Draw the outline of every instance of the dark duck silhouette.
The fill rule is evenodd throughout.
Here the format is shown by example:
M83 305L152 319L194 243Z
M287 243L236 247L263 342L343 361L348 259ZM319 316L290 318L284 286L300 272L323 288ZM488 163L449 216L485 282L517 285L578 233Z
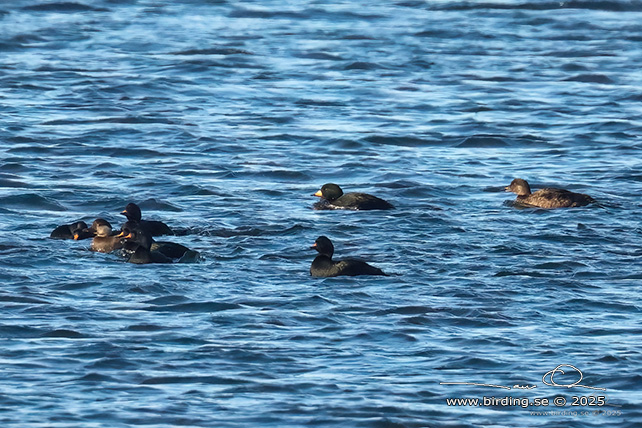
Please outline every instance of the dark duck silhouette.
M181 259L187 252L197 253L180 244L172 242L166 242L162 241L158 242L147 232L148 237L143 239L149 239L151 242L150 247L150 251L154 252L158 252L171 259ZM145 231L137 222L129 221L122 226L121 233L117 236L124 238L132 231L140 232L138 229ZM124 241L123 248L128 252L133 253L138 248L139 244L135 239L130 239Z
M134 203L129 203L121 213L127 217L128 221L132 221L138 223L142 228L147 230L151 236L175 235L171 228L161 221L147 220L143 220L140 208Z
M372 266L363 261L352 259L347 259L336 261L332 260L334 249L332 242L326 236L319 236L311 248L316 249L319 253L312 263L310 270L310 274L314 277L333 277L345 275L346 276L369 275L379 275L388 276L380 269Z
M81 234L85 233L89 233L93 238L90 249L93 251L108 253L116 250L122 248L121 236L112 234L112 227L110 223L104 219L100 218L95 220L90 228L83 229L74 234L74 239L81 239Z
M161 263L172 263L172 260L160 252L151 250L152 238L148 231L138 226L128 230L127 234L123 236L124 246L130 246L132 249L127 261L130 263L138 264Z
M517 194L516 203L527 206L549 209L553 208L576 207L585 206L596 201L593 198L585 194L575 193L564 189L548 188L544 188L532 193L529 185L527 181L520 178L516 178L504 189L508 192L512 192Z
M344 194L342 190L337 184L331 183L327 183L322 186L320 190L312 195L323 199L313 205L314 209L321 210L339 209L358 210L379 210L394 209L393 205L382 199L372 195L364 193L352 192Z
M50 233L50 238L59 239L75 239L75 235L77 231L85 230L89 228L84 221L79 221L74 223L63 225L58 226ZM84 233L79 233L79 239L84 239L89 238L93 236L88 232Z

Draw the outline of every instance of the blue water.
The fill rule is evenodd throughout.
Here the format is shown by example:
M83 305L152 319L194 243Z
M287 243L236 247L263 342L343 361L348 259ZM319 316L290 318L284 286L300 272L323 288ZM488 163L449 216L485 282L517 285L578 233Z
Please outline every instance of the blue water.
M640 211L642 207L642 5L631 1L333 1L117 0L75 1L15 0L0 3L0 418L2 427L482 427L633 427L642 425L642 288ZM119 226L126 203L138 202L147 218L163 220L182 234L170 238L202 253L198 264L130 265L114 254L91 253L88 241L51 240L48 235L57 225L102 217ZM514 177L528 179L534 189L552 185L592 195L600 204L565 210L517 209L503 189ZM312 243L321 234L333 239L337 257L361 257L392 276L311 279ZM312 211L313 193L328 182L380 196L398 207L392 211ZM565 406L448 406L446 399L494 397L567 399ZM541 376L562 364L573 365L585 375L580 384L605 390L545 385ZM554 375L557 385L575 383L578 373L565 366ZM571 405L574 397L606 397L606 406ZM458 382L494 384L512 389L446 383Z

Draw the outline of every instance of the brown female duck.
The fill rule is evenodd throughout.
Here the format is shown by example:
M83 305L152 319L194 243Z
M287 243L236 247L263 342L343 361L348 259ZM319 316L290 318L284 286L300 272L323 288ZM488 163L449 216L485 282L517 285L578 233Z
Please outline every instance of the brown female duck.
M571 192L567 190L554 188L544 188L532 193L529 185L527 181L520 178L516 178L504 189L508 192L512 192L517 194L516 202L520 204L532 207L536 207L549 209L553 208L576 207L585 206L596 201L593 198L585 194Z

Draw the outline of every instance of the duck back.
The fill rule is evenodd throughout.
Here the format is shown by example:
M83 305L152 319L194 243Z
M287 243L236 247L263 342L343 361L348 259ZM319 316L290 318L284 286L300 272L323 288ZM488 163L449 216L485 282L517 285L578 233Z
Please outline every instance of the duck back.
M347 276L370 275L388 276L382 270L359 260L351 259L347 259L338 261L334 261L330 258L324 255L319 255L314 260L309 271L313 277L326 277Z
M174 235L173 230L166 224L161 221L151 220L140 220L139 225L144 228L153 236Z
M518 196L517 201L520 203L531 206L543 208L554 208L577 207L585 206L596 201L586 194L575 193L563 189L545 188L537 191L529 195L523 196Z
M168 258L160 252L153 251L149 251L148 249L139 246L130 257L128 260L129 263L138 264L163 263L172 263L172 260Z
M107 237L94 237L90 249L93 251L107 253L123 248L123 245L120 237L114 236L109 236Z
M369 194L356 192L352 192L344 194L338 198L333 200L322 200L314 205L315 209L325 210L340 209L365 210L381 210L392 209L395 207L385 200Z
M190 251L189 248L177 243L159 241L161 242L152 242L151 247L151 252L158 252L164 255L169 258L175 259L179 259L184 256L186 252Z
M50 238L59 239L74 239L74 233L81 231L88 228L87 223L80 221L75 223L64 225L57 226L50 234ZM92 236L87 234L88 235L81 235L81 239L88 238Z

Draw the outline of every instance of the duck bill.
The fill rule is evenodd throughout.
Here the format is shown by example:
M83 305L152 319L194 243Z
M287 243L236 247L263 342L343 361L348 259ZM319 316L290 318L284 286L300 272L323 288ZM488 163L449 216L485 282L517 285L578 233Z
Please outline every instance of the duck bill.
M123 239L131 239L133 238L131 233L129 233L129 234L123 237Z
M321 196L323 196L321 190L318 191L311 196L323 197Z
M123 210L123 211L119 213L122 215L123 215L127 216L128 214L127 210Z
M81 229L74 232L73 237L74 240L81 240L91 238L96 236L97 232L91 228L84 228L86 229Z
M312 249L316 249L317 248L317 244L315 243L309 247Z

